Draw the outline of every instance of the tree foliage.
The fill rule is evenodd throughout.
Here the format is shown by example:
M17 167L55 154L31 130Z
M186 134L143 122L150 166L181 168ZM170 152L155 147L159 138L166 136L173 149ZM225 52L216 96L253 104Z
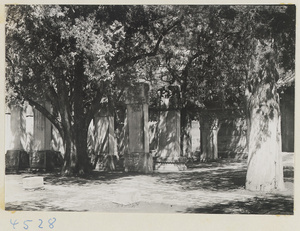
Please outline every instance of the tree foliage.
M70 167L73 159L75 160L71 171L86 171L86 156L85 151L86 135L81 136L77 133L86 134L88 126L95 113L101 108L103 104L117 99L116 95L122 93L124 85L133 82L137 77L134 65L138 60L155 55L164 36L178 24L178 18L166 16L167 7L137 6L85 6L31 5L23 6L7 6L6 42L7 80L7 101L9 105L17 100L27 101L38 110L42 112L57 128L65 141L66 149L66 167ZM38 101L49 100L53 107L53 111L47 111ZM77 157L81 155L83 159L79 161Z
M156 91L162 87L172 85L179 86L181 91L180 108L195 108L201 112L207 109L220 108L233 113L251 111L250 102L255 102L253 96L260 97L254 94L262 85L272 83L270 98L275 99L278 86L284 87L287 75L293 76L295 65L295 5L231 5L177 6L173 5L159 6L121 6L24 5L7 6L6 42L7 82L7 104L26 100L49 119L57 128L65 141L67 147L66 156L66 166L71 166L71 160L75 160L71 171L85 170L81 163L86 163L85 144L86 136L74 135L80 133L86 134L89 123L97 111L105 104L115 105L121 98L124 88L142 79L152 83L152 103L157 104ZM48 112L39 102L43 100L51 101L54 110Z
M272 48L276 58L276 70L280 74L279 78L284 79L284 76L290 71L294 72L295 46L295 7L282 5L274 6L235 6L231 6L178 6L177 8L183 15L181 24L166 37L161 47L160 55L153 60L153 67L149 68L153 76L170 85L175 84L182 86L185 98L183 104L190 101L204 108L216 107L221 108L232 108L243 107L244 102L242 99L245 93L248 72L253 67L249 67L251 58L255 53L255 44L257 40L274 43Z

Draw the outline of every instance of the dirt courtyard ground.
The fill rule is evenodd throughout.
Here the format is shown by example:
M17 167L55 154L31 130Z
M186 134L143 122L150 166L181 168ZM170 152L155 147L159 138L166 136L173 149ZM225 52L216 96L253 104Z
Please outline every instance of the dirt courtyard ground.
M293 153L283 154L286 191L278 193L265 193L251 192L244 189L246 174L246 161L221 160L213 163L199 163L191 165L188 171L172 173L155 173L148 175L132 174L120 172L95 172L87 178L71 177L62 177L58 174L50 173L40 173L36 174L30 173L12 174L6 175L5 192L6 210L43 211L68 211L115 212L170 213L198 213L221 214L293 214L294 192L294 176ZM22 183L23 178L41 175L44 179L44 190L24 190Z

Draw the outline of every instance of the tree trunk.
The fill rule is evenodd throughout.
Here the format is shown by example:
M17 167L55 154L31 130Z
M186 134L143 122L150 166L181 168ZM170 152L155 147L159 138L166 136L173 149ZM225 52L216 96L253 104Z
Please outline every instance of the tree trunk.
M65 134L64 138L66 147L65 160L64 166L62 170L64 175L70 175L77 174L82 175L90 171L87 150L87 146L88 126L90 121L86 121L86 116L84 108L84 88L85 84L84 80L84 76L83 55L76 55L76 64L74 76L76 80L74 83L74 98L71 104L73 103L73 109L74 107L73 115L71 115L70 108L67 104L68 101L63 101L65 102L63 114L62 119L64 126L65 130Z
M213 160L216 160L218 157L218 143L217 139L218 135L218 132L220 128L220 123L218 118L216 117L211 118L207 117L205 117L205 119L201 118L200 121L201 127L200 125L201 133L201 147L202 153L200 159L201 162L205 162Z
M76 152L77 152L74 140L72 136L72 134L70 130L65 130L65 134L64 139L63 137L65 147L64 164L62 170L62 175L73 175L76 171L76 167L77 159Z
M218 119L216 117L213 123L213 129L211 130L212 136L212 141L213 153L212 151L213 155L213 159L215 160L218 159L218 134L220 127L220 123Z
M251 81L246 92L248 116L247 120L248 124L248 146L249 150L248 159L248 166L246 180L246 189L253 191L261 191L284 190L283 174L283 169L281 151L281 123L279 102L279 98L276 87L276 76L277 74L274 63L272 61L272 55L265 46L258 42L256 49L256 54L252 61L252 72L250 72Z
M76 148L72 130L71 114L69 110L68 111L69 107L68 103L67 98L62 92L62 99L60 103L60 110L62 129L63 127L62 132L59 133L62 137L64 143L65 151L64 160L64 164L62 170L62 174L65 175L72 175L75 171L77 159L76 154Z
M87 150L87 131L84 130L86 129L75 129L73 128L65 132L65 138L64 136L65 147L65 152L64 165L62 169L62 174L65 175L72 175L77 174L82 175L89 172L90 171L90 167L88 159ZM78 132L73 132L70 130L76 131Z
M76 149L77 163L76 174L78 171L79 175L82 175L89 172L91 167L90 166L87 151L87 129L83 128L81 130L79 125L79 129L76 131L75 136L75 143Z
M283 174L283 169L281 151L281 134L280 127L281 123L279 105L274 98L268 102L262 102L262 94L268 89L268 85L261 87L256 96L252 96L251 100L254 105L250 108L250 115L248 127L250 129L249 136L249 143L248 166L246 182L246 189L254 191L269 191L277 189L282 190L284 189ZM273 106L269 105L273 103Z

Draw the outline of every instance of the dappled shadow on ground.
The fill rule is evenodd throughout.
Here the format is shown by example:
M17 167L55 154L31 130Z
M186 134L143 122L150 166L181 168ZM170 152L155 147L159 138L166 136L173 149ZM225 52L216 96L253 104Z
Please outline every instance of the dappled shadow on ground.
M293 215L293 197L289 196L283 196L273 195L275 196L256 197L249 199L245 201L229 201L225 203L215 204L199 208L189 208L184 212L191 213L197 213L220 214L258 214L281 215Z
M179 172L171 173L165 173L160 175L160 179L161 183L168 184L172 184L176 182L177 184L181 185L182 189L187 190L195 190L199 189L203 190L220 191L225 191L237 189L243 189L245 185L246 180L247 168L246 161L241 161L235 162L231 160L227 161L221 161L217 162L196 164L190 167L190 171ZM284 182L294 182L294 167L284 167Z
M158 178L158 183L169 184L173 184L175 183L181 186L183 190L195 190L199 189L217 191L224 191L244 188L247 170L246 161L221 160L221 161L206 163L197 163L189 166L189 170L187 171L164 173L153 173L146 176ZM60 173L48 173L24 174L24 176L43 176L44 178L45 184L58 185L71 185L75 186L88 185L92 184L96 185L105 183L106 184L115 184L119 179L130 180L137 176L142 175L137 173L127 173L120 171L110 172L94 171L89 175L81 177L74 176L68 177L61 176ZM285 167L284 172L285 182L293 182L294 176L294 167Z
M194 172L172 173L165 174L160 178L161 183L167 184L171 184L176 183L180 185L183 190L196 190L198 189L216 191L224 191L236 189L244 187L245 183L246 176L246 172L242 170L238 170L240 171L229 169L231 170L214 170L201 172L193 171Z
M197 163L189 166L187 171L164 173L156 173L145 175L141 174L118 172L92 172L90 176L80 177L64 177L57 173L24 173L6 178L16 181L9 181L9 199L6 204L6 210L25 211L103 211L115 212L126 211L127 207L120 207L113 202L119 197L131 196L130 192L135 193L139 191L140 200L135 204L134 211L146 212L151 210L159 212L164 211L187 213L230 214L293 214L293 191L294 167L284 167L284 180L289 185L288 192L277 194L251 192L244 190L247 168L247 161L226 161L222 160L211 163ZM45 185L45 191L38 191L30 192L22 190L22 178L42 175Z
M171 184L175 182L181 186L185 190L194 190L199 189L206 190L219 191L224 191L242 188L244 187L246 178L246 166L244 162L236 162L232 163L223 161L222 162L218 162L198 164L191 167L189 171L172 173L165 173L160 175L160 181L165 184Z
M166 173L155 173L147 176L151 178L152 177L158 178L158 183L167 184L176 184L180 185L182 190L195 190L199 189L216 191L219 190L223 191L235 189L243 187L245 183L246 175L246 169L234 169L212 168L208 167L203 171L199 171L195 168L191 171L182 172ZM89 184L97 185L105 183L106 184L114 184L121 179L126 180L130 180L142 174L131 173L117 172L94 172L90 175L85 177L64 177L58 174L38 174L44 177L45 184L58 185L70 185L74 186L91 185Z
M129 180L140 174L135 173L115 172L100 172L94 171L96 172L93 172L89 175L81 177L75 176L70 176L66 177L59 174L39 174L35 176L43 176L44 178L45 184L60 185L68 185L77 186L93 184L95 185L104 183L109 184L115 183L116 180L124 178Z
M26 201L10 203L6 203L5 206L5 210L10 211L63 211L61 212L65 211L65 212L69 211L73 211L75 210L66 209L62 206L63 207L53 206L55 205L50 205L46 199L40 199L42 200L34 201ZM78 210L83 212L88 210Z

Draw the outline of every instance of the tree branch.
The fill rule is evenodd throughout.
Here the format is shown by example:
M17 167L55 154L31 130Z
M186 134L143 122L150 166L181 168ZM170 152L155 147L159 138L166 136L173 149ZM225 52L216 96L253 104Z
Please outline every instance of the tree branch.
M46 109L46 108L35 101L28 97L24 97L25 100L28 101L29 104L44 115L58 130L60 134L63 134L63 132L61 124L59 120Z
M155 45L154 49L150 52L127 58L111 66L114 68L116 68L124 66L132 62L135 62L143 58L148 57L152 57L156 55L158 51L160 44L162 41L165 35L173 29L179 24L181 23L182 19L183 18L178 19L169 27L164 30L159 37Z

